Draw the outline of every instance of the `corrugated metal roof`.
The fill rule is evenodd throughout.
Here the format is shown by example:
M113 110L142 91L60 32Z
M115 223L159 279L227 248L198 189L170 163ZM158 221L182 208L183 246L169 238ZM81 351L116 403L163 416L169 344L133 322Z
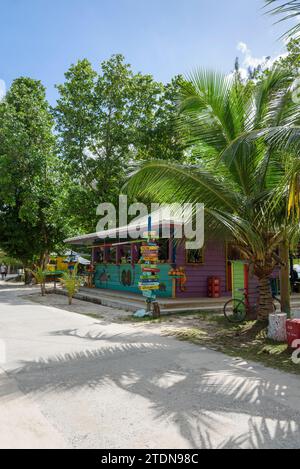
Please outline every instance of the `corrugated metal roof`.
M100 240L104 240L108 238L116 239L123 235L127 235L130 230L135 230L139 229L142 231L148 229L148 225L149 215L134 220L133 222L126 226L121 227L116 229L107 230L103 231L79 236L67 239L64 242L68 244L88 245ZM167 228L172 225L179 226L183 224L182 214L178 212L170 215L170 209L166 208L162 208L162 209L152 213L151 215L151 225L152 229L157 229L161 227L165 227Z

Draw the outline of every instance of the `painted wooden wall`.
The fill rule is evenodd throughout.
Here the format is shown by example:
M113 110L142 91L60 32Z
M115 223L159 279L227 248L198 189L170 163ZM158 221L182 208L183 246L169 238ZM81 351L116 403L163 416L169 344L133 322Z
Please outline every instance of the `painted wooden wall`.
M257 277L253 274L253 269L250 265L248 268L248 292L250 304L253 306L257 304L259 293L258 287L259 285ZM278 278L280 274L279 268L276 268L273 273L271 277L271 279L278 279ZM235 264L236 265L240 264L241 268L242 270L242 268L246 263L242 261L236 261ZM242 285L243 281L242 278L239 280L235 279L235 284L238 285ZM240 298L242 294L238 292L235 292L234 295L235 298ZM243 288L239 286L238 286L238 288Z
M113 290L118 291L125 291L131 293L141 293L138 287L141 274L141 267L138 263L134 267L130 264L112 265L114 264L97 264L94 279L96 288ZM172 280L168 274L171 268L170 264L160 264L159 267L161 271L160 274L161 291L157 292L157 297L165 297L169 298L172 297ZM125 283L127 279L129 283Z
M176 249L176 264L177 268L184 267L187 275L186 291L182 292L177 287L177 298L194 298L201 297L206 298L208 290L208 278L212 276L220 277L221 283L221 296L226 296L232 293L227 292L226 277L226 253L225 242L208 241L205 246L204 251L204 264L190 265L186 264L186 255L184 245L178 245ZM130 264L123 266L101 264L97 264L95 279L95 286L98 288L126 291L134 293L139 293L138 284L141 269L138 264L133 269ZM160 274L160 281L166 285L166 291L160 292L158 296L165 297L172 297L172 279L167 275L172 266L171 264L160 264L161 273ZM119 279L122 278L122 271L120 274L120 269L130 269L132 275L135 279L134 285L124 287ZM96 248L94 254L94 261L96 261L98 248ZM173 250L170 242L170 257ZM106 276L110 278L101 282L100 277L105 280Z
M249 280L247 286L246 274L245 269L247 269L247 263L240 261L233 261L232 264L232 281L233 289L232 294L233 298L241 300L244 300L244 290L249 288Z
M178 267L184 266L186 271L187 276L186 291L184 292L177 292L178 298L199 297L207 297L208 289L208 278L212 276L220 277L221 283L221 296L225 296L228 295L226 284L226 253L225 242L208 241L204 248L204 265L190 265L186 264L185 251L183 244L177 248L176 263Z

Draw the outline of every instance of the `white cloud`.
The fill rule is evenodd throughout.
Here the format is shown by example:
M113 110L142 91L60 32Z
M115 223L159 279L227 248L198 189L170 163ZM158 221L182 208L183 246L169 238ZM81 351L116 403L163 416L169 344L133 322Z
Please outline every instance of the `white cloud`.
M254 68L258 66L266 61L267 57L263 56L258 58L253 56L251 51L247 45L247 44L243 42L239 42L237 46L237 49L242 52L243 56L244 54L243 65L246 69L247 68L249 67Z
M237 49L241 52L243 56L243 60L241 64L241 68L240 71L242 78L247 78L248 74L248 68L254 69L261 65L263 68L270 67L278 60L287 56L289 54L285 53L280 54L273 58L266 56L258 57L254 57L251 50L246 43L241 41L237 45Z
M4 80L0 79L0 100L2 100L6 93L6 85Z
M245 54L249 51L247 44L246 44L243 42L239 42L237 46L237 49L241 51L244 55Z

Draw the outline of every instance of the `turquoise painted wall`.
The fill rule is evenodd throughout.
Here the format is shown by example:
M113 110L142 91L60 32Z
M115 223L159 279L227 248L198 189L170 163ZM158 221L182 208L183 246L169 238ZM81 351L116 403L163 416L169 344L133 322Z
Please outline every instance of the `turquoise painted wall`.
M138 287L141 274L141 266L138 264L133 267L131 264L114 265L106 264L97 264L94 279L94 281L96 288L122 291L133 293L141 293ZM172 297L172 278L170 278L168 274L171 268L171 264L160 264L159 267L161 271L159 275L160 281L163 289L157 293L157 297L164 297L168 298Z

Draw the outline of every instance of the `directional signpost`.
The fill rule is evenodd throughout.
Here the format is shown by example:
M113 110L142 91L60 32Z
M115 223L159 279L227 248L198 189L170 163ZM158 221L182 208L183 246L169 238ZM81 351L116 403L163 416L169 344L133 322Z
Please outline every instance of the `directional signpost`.
M160 317L160 310L157 301L157 297L156 292L160 289L159 275L160 269L158 268L159 252L159 247L156 241L157 233L151 230L151 217L149 217L148 230L144 235L145 241L143 242L141 247L142 263L141 267L142 271L139 284L139 288L146 299L147 307L145 314L149 314L152 310L153 317Z

